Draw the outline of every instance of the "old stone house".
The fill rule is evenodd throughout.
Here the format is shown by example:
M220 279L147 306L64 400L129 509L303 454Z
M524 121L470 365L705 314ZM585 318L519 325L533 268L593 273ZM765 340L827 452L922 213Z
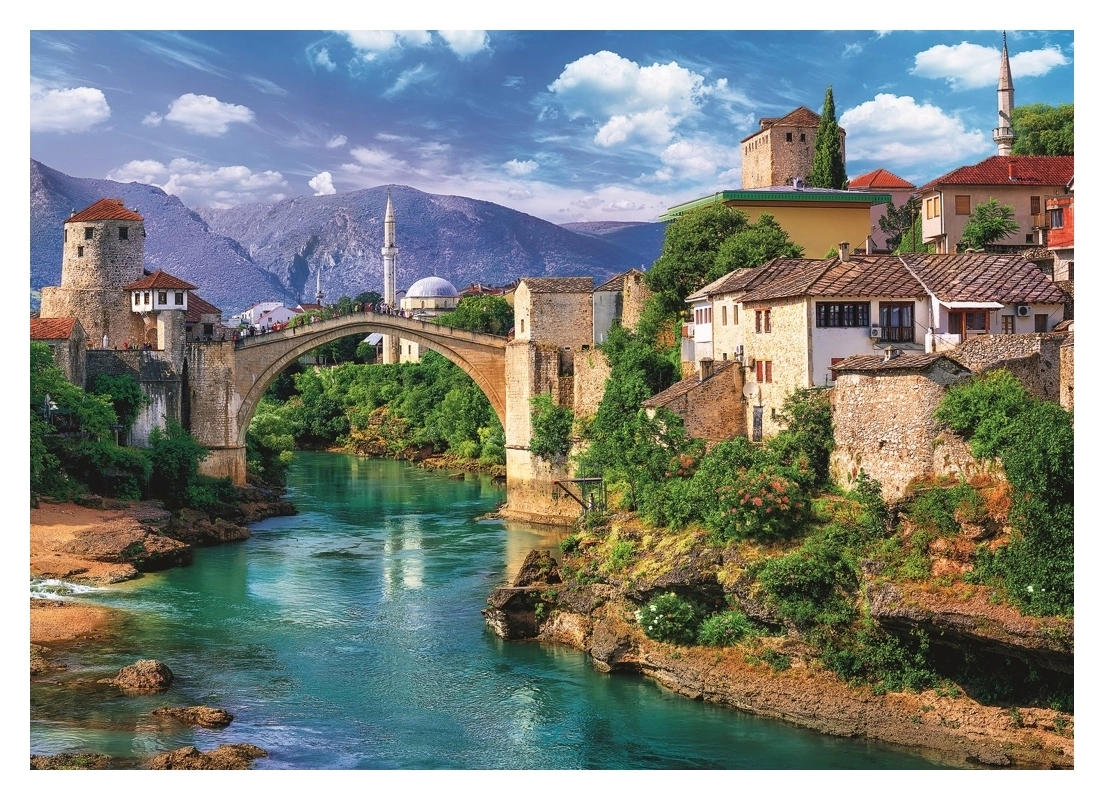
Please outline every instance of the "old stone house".
M760 129L741 140L742 166L742 189L752 189L792 184L795 179L804 180L812 170L816 144L816 139L821 117L806 107L801 106L780 118L760 118ZM845 158L846 132L840 127L840 149Z
M779 430L777 415L786 397L796 388L832 385L836 364L851 355L881 355L887 349L924 354L949 350L970 339L1037 331L1047 333L1063 319L1065 294L1029 262L1017 255L993 254L872 256L852 255L842 242L839 256L824 260L776 259L752 270L738 270L693 296L695 309L710 309L709 322L694 320L686 347L699 359L698 338L709 344L701 349L740 361L745 372L745 392L749 400L747 428L756 440Z
M53 318L33 317L30 321L30 339L48 346L52 352L54 361L69 382L81 387L85 386L86 354L89 340L85 331L79 320L73 317Z
M688 435L704 440L708 447L732 437L747 435L742 392L744 380L743 371L732 361L716 362L706 359L700 371L648 399L643 405L646 410L664 408L681 417Z

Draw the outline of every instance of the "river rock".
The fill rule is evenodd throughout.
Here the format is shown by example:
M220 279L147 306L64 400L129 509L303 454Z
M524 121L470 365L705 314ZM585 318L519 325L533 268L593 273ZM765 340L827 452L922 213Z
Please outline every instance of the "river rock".
M165 665L157 660L141 660L124 668L113 678L99 680L100 683L113 684L126 691L147 692L154 692L167 690L171 685L174 677L172 671Z
M30 675L38 675L46 672L66 669L65 665L59 662L54 661L49 658L49 649L41 645L30 644Z
M163 716L172 718L189 725L197 725L207 728L222 728L228 726L234 719L233 715L222 709L203 706L195 706L191 707L162 707L155 709L152 713L156 716Z
M522 587L543 584L560 584L562 580L557 563L549 550L532 550L527 555L513 583L514 587Z
M65 753L53 755L30 755L30 770L90 770L114 768L117 761L106 755L97 753Z
M267 751L250 744L229 744L205 753L192 746L187 746L155 757L147 764L150 770L239 770L249 769L255 759L268 756Z

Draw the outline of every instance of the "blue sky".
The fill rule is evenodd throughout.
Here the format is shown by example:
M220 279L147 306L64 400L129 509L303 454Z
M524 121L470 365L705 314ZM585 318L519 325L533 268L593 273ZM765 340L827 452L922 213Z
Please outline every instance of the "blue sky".
M802 105L820 113L827 85L832 84L838 121L847 131L847 168L851 177L881 166L919 185L955 167L992 156L1001 30L903 31L605 31L279 30L265 31L50 31L30 30L30 156L69 175L156 184L191 206L227 206L307 195L337 193L391 183L496 202L555 222L590 220L653 220L668 207L719 190L741 188L740 140L757 130L759 117L778 117ZM1008 31L1016 104L1074 102L1074 35L1071 31Z

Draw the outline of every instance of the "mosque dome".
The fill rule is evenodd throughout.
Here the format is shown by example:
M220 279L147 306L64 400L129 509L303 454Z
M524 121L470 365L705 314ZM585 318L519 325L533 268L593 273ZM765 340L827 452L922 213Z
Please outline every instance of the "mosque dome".
M445 279L433 276L420 279L411 285L407 291L405 297L410 299L417 298L438 298L442 297L457 298L459 294L455 287Z

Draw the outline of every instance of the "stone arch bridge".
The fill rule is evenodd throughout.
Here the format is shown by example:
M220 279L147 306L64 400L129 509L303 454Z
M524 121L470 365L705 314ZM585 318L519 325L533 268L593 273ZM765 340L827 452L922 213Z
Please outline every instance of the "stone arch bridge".
M186 414L193 436L211 452L202 469L207 474L229 477L237 484L244 483L246 467L245 440L250 421L265 391L283 370L313 349L344 336L379 333L397 336L443 355L466 372L486 396L505 429L506 425L506 338L461 330L398 316L359 311L333 319L248 337L235 342L190 343L186 356Z

